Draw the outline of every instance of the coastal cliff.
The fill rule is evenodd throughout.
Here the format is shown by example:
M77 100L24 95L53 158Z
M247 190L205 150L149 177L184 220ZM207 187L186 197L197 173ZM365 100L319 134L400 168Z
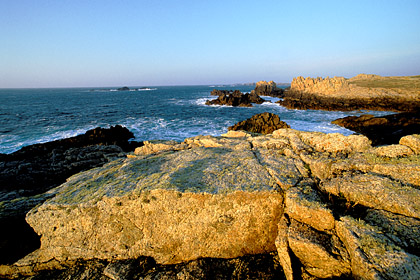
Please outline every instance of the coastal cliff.
M25 219L41 237L41 247L12 265L0 265L0 274L4 277L32 277L53 270L68 271L78 263L100 260L103 275L112 279L122 279L115 271L115 263L128 263L130 267L147 266L139 275L145 279L156 279L165 275L138 260L147 256L159 264L176 266L185 263L206 271L203 264L216 263L208 260L242 258L249 256L275 256L270 259L280 265L276 268L286 279L345 277L357 279L417 279L420 274L420 256L416 248L420 248L420 135L403 136L399 144L374 148L366 136L302 132L287 128L262 135L239 131L230 131L221 137L201 136L186 139L182 142L168 141L147 141L133 153L97 168L74 175L65 183L49 192L51 198L31 210ZM201 279L182 270L183 276L192 279ZM172 279L185 279L178 273Z
M309 109L340 110L344 111L365 109L372 110L401 111L417 111L420 107L420 81L419 76L405 77L383 77L376 75L361 74L349 79L343 77L323 78L298 77L293 79L290 90L284 92L284 100L279 101L280 104L288 108L301 109Z

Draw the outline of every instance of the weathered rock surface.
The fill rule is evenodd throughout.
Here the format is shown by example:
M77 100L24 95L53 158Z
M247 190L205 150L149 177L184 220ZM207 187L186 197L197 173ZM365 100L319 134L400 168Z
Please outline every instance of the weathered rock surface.
M420 115L417 111L412 113L402 113L383 116L379 117L375 117L372 115L351 116L334 120L332 123L349 129L366 136L371 140L374 146L375 145L398 144L401 137L408 135L420 133ZM419 146L418 144L414 144L415 146ZM414 138L407 138L414 140Z
M350 79L346 79L342 77L326 78L310 78L298 77L293 79L290 90L285 91L283 100L278 101L282 106L295 109L313 109L346 111L366 109L371 110L397 111L401 112L408 111L418 111L420 107L420 91L418 77L382 77L375 75L360 75Z
M281 88L278 88L276 83L273 81L268 82L264 81L260 81L256 83L256 87L255 88L251 93L253 92L258 95L261 96L284 97L283 96L283 92L285 91Z
M211 277L225 279L271 278L275 276L288 279L320 279L338 277L345 279L418 279L420 275L419 231L420 219L420 155L414 153L391 158L378 152L364 136L302 132L288 128L277 130L267 135L242 132L228 133L223 137L200 136L187 139L183 143L164 141L150 142L125 159L119 159L100 167L74 175L65 183L50 191L50 199L30 211L25 219L41 237L41 247L13 265L0 266L0 275L11 277L66 277L83 273L92 273L92 279L138 279L206 279ZM415 146L417 136L411 136L401 141L406 147ZM143 255L150 257L145 264ZM251 263L264 269L259 270Z
M244 94L238 90L233 91L229 91L223 90L224 91L217 90L213 90L211 94L219 97L213 100L207 100L205 104L208 105L220 105L246 107L252 107L252 103L261 104L266 101L260 97L260 96L253 92Z
M273 180L266 170L259 164L252 151L226 150L219 148L200 148L136 159L112 162L105 167L73 176L53 198L28 214L27 220L41 236L41 248L37 252L37 258L46 261L52 258L63 260L71 258L100 258L107 259L128 257L133 258L143 255L153 256L159 263L170 264L205 257L231 258L247 254L267 253L275 250L274 244L277 228L275 221L282 213L282 196L275 191ZM96 236L86 239L86 232L96 232ZM247 230L252 225L257 226L251 231Z
M266 112L264 113L258 114L248 119L238 123L233 126L229 127L228 126L228 130L233 130L235 131L240 130L244 130L249 132L267 134L271 133L277 129L286 128L290 128L290 126L284 122L280 120L279 116L275 114Z

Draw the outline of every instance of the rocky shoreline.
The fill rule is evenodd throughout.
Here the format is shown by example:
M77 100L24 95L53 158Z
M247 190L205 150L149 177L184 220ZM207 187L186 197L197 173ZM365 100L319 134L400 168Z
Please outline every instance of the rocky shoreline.
M366 136L372 141L372 145L376 146L381 145L397 144L402 137L407 135L420 133L420 113L418 112L412 113L402 113L376 117L368 114L359 116L351 116L335 120L332 123L349 129Z
M220 96L215 100L207 100L206 105L224 105L250 107L253 103L260 104L265 101L259 96L268 96L280 98L277 103L289 109L341 111L371 110L378 111L415 112L420 111L420 76L406 77L383 77L376 75L360 74L352 78L348 79L343 77L325 78L297 77L293 79L290 87L285 89L278 88L275 82L259 81L256 85L255 89L249 94L244 94L238 91L227 91L213 90L212 95Z
M45 193L47 200L33 208L26 216L27 221L41 239L38 249L14 263L0 266L0 277L26 279L132 279L319 279L335 277L341 279L414 279L420 276L420 257L416 249L420 246L420 180L420 135L411 135L400 138L398 145L374 147L366 136L303 132L284 127L264 135L253 132L231 131L221 137L201 136L186 139L182 142L168 141L145 141L144 145L102 166L73 175L63 184Z
M369 75L361 74L350 79L346 79L342 77L326 78L308 78L298 77L293 79L290 89L284 91L283 99L277 103L290 109L336 110L341 111L364 110L407 112L415 112L420 110L420 84L418 76L412 77L383 77L376 75Z
M143 144L141 143L128 141L135 136L127 129L118 125L107 129L99 128L88 131L83 135L45 143L28 146L11 154L0 154L0 228L8 230L0 230L0 263L12 263L38 247L39 247L39 238L25 221L25 215L32 208L50 197L47 191L65 182L67 178L82 171L101 166L110 161L126 156L126 153Z

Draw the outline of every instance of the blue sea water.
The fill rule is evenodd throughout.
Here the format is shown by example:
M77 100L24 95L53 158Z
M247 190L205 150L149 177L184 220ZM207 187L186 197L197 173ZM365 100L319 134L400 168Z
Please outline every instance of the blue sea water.
M329 133L337 132L349 135L353 132L330 123L333 120L350 115L359 115L363 112L335 112L308 110L290 110L273 103L268 102L249 108L204 105L206 100L216 98L209 93L215 88L224 89L238 89L244 92L250 92L255 86L162 86L134 91L118 91L114 89L69 88L49 89L0 89L0 153L10 153L28 145L45 142L78 135L96 127L107 127L118 124L125 126L133 132L137 141L160 139L170 139L182 141L186 138L201 135L209 135L218 136L228 131L227 127L246 119L258 113L269 112L278 114L282 120L289 124L292 128L305 131L319 131ZM262 97L273 102L279 99L268 97ZM377 115L383 115L387 112L368 112Z

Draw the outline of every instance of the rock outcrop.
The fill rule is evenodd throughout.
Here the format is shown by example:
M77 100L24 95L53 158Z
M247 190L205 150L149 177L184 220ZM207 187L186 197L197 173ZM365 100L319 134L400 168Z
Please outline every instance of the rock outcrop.
M243 95L243 93L239 90L225 90L213 89L210 94L214 96L232 95L236 97L239 97Z
M240 122L232 126L228 127L228 130L239 131L237 130L242 130L255 133L269 134L278 129L285 128L291 128L288 124L280 120L279 116L275 114L266 112L264 113L258 114L246 120Z
M288 108L299 109L310 109L333 110L346 111L367 109L372 110L397 111L417 111L420 107L420 89L416 80L408 84L400 82L407 77L382 77L375 75L359 75L350 79L346 79L342 77L326 78L308 78L298 77L293 79L290 90L285 91L283 100L278 101L279 104Z
M125 86L120 88L116 89L119 91L128 91L131 89L129 87Z
M277 87L277 84L273 81L268 82L264 81L260 81L256 83L256 87L255 88L251 93L255 92L254 93L260 96L264 96L279 97L283 97L283 89Z
M337 277L349 279L418 279L420 275L420 255L417 249L420 243L420 148L417 136L407 136L398 144L412 150L410 154L399 155L391 146L386 156L373 147L365 136L303 132L286 128L265 136L232 130L222 137L200 136L187 139L183 142L160 141L147 143L125 159L119 159L100 167L74 175L64 184L50 191L50 199L30 211L25 219L41 237L41 247L13 265L0 266L0 276L48 275L54 267L69 273L78 267L75 262L92 262L101 275L124 278L117 271L129 271L146 279L165 277L198 279L193 276L218 271L217 260L227 262L250 256L277 256L269 262L260 261L287 279L319 279ZM141 269L143 256L151 257L157 264L150 261ZM158 271L166 271L170 274L157 275ZM164 270L168 265L176 270Z
M379 117L375 117L372 115L351 116L338 119L332 122L333 123L349 129L366 136L371 140L373 145L381 145L398 144L401 137L408 135L420 133L420 113L402 113L383 116Z
M11 154L0 154L0 227L7 230L0 231L0 263L7 263L11 261L15 261L34 249L34 246L39 246L39 239L24 220L26 214L31 208L49 198L51 196L44 192L65 182L68 177L79 172L103 165L108 162L125 156L127 152L132 151L142 143L127 141L135 136L129 130L118 125L107 129L96 128L78 136L46 143L28 146Z
M127 141L135 136L126 128L117 125L108 129L100 128L96 128L78 136L55 141L27 146L11 154L0 154L0 182L1 190L25 190L33 194L44 192L52 186L56 186L64 182L70 175L98 166L102 165L112 159L123 156L125 152L133 151L141 143L131 142Z
M218 90L214 90L210 93L213 95L217 95L219 98L212 100L207 100L205 104L208 105L220 105L246 107L252 107L252 103L258 104L262 104L265 100L261 98L261 97L254 93L248 93L244 94L238 90L232 91L228 91L224 90L222 91Z

